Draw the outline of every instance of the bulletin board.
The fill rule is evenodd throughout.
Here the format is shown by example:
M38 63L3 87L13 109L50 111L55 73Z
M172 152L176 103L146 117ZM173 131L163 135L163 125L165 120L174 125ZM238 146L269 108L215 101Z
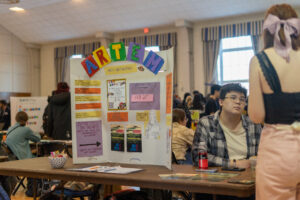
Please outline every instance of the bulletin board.
M42 127L43 123L43 115L45 108L46 107L48 103L47 101L47 97L10 97L11 109L11 124L13 125L16 123L15 118L16 114L20 111L22 111L26 112L29 118L27 122L26 126L32 129L33 131L38 132L44 132Z
M94 51L94 53L86 58L80 59L71 59L70 64L70 77L72 121L73 159L74 164L85 163L91 163L112 162L117 163L140 164L160 165L171 168L171 136L173 72L173 48L165 51L155 52L142 50L145 53L138 55L134 53L134 45L144 48L142 45L135 44L131 44L127 47L121 48L118 52L114 51L114 45L119 45L123 47L123 43L113 43L108 50L102 47ZM104 55L108 64L104 65L97 56Z

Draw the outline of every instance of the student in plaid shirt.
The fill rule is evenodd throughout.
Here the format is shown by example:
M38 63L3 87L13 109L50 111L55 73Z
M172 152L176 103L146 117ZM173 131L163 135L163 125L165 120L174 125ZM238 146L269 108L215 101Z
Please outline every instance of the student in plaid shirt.
M248 159L252 156L256 156L258 148L261 130L261 125L252 123L248 117L249 116L241 115L246 103L246 96L247 90L239 84L227 84L222 87L220 93L220 110L213 115L208 116L201 118L197 127L194 137L192 150L194 166L198 166L198 154L202 148L206 148L208 155L208 162L209 166L221 166L225 167L232 166L243 167L245 168L250 167L250 162ZM206 145L204 146L200 146L200 142L204 141ZM234 164L233 159L237 162Z

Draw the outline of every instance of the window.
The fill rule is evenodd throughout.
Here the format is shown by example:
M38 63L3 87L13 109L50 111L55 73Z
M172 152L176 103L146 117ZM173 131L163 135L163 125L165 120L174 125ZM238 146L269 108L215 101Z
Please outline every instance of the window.
M80 58L84 57L80 54L75 54L70 57L71 58Z
M147 46L149 47L145 47L145 50L149 51L152 50L153 52L157 52L161 50L160 49L159 46Z
M223 85L229 83L239 83L249 91L249 69L250 59L254 56L254 52L252 43L251 36L242 36L240 37L225 38L221 40L220 50L217 63L218 69L218 84Z

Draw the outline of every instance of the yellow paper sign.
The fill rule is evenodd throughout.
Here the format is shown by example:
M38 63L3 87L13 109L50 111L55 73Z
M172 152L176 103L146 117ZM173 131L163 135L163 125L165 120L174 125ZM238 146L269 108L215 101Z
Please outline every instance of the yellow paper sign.
M77 102L92 101L101 101L101 96L75 96L75 101Z
M149 113L147 112L137 112L136 115L136 121L140 121L147 122L149 119Z
M105 72L106 75L123 74L132 73L137 72L137 65L135 64L126 64L128 65L114 66L104 68Z
M156 111L156 116L157 122L160 122L160 111L158 111L160 110Z
M76 118L90 118L97 117L101 117L101 111L91 111L89 112L76 112Z
M172 122L172 115L167 115L166 118L166 124L167 126L171 126Z
M75 86L99 86L101 85L101 81L99 80L75 80Z
M194 121L198 121L200 117L200 112L197 110L193 110L189 111L191 112L191 119Z

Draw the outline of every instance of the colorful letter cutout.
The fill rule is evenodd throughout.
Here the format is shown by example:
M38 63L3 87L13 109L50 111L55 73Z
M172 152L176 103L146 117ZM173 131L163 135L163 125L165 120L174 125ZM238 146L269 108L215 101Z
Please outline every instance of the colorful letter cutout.
M93 52L94 57L99 67L101 68L110 63L111 61L111 59L106 50L104 46L102 46L94 51Z
M93 58L92 55L89 55L85 60L81 62L82 65L90 78L91 77L99 70L99 68L97 64Z
M152 51L150 51L143 64L144 64L145 68L146 67L155 74L157 74L161 68L163 66L164 62L163 58L162 58L154 52Z
M122 42L118 42L116 43L111 43L110 46L110 51L111 59L114 61L121 61L126 59L126 50L124 44Z
M145 50L145 46L143 45L138 44L131 42L130 42L128 50L127 60L129 61L133 61L138 63L143 64L144 54Z

